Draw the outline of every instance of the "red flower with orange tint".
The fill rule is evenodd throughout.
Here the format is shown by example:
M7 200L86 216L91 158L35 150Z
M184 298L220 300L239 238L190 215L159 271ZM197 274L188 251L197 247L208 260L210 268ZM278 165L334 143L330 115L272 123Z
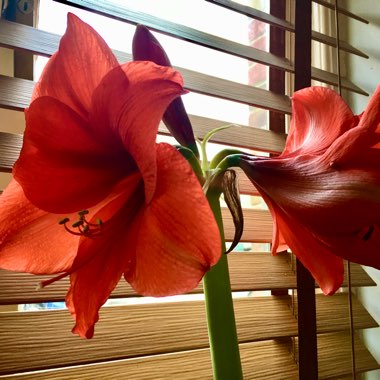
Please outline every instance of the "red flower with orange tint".
M194 288L207 270L218 261L221 254L221 244L217 225L201 187L189 164L172 146L155 142L159 123L167 107L175 98L184 93L181 76L171 68L159 66L151 62L135 62L119 65L110 49L95 31L72 14L68 16L68 28L60 43L59 51L50 59L34 92L31 104L26 113L26 128L21 155L14 168L14 179L0 198L0 266L6 269L46 274L63 272L58 278L69 274L71 283L66 302L76 322L73 332L88 338L92 337L99 310L123 275L137 292L144 295L161 296L183 293ZM68 218L76 223L68 228Z
M273 252L278 252L290 247L295 254L310 271L325 293L330 295L339 288L343 279L343 258L348 260L380 269L380 88L376 91L367 108L360 118L354 115L341 98L334 92L325 88L313 87L296 92L293 97L293 115L289 134L284 151L278 158L238 157L238 164L246 173L263 197L270 210L274 221Z

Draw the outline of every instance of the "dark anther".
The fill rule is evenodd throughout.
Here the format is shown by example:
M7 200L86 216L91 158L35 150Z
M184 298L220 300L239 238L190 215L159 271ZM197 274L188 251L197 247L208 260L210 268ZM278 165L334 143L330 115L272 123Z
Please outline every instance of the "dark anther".
M83 220L80 220L72 224L72 227L75 228L83 225Z
M104 222L100 219L96 219L96 223L90 223L85 216L90 212L87 210L83 210L78 213L79 219L70 226L76 230L74 230L67 226L70 219L66 217L58 222L59 225L63 225L66 231L74 235L79 236L83 236L93 238L97 237L101 235L101 230Z

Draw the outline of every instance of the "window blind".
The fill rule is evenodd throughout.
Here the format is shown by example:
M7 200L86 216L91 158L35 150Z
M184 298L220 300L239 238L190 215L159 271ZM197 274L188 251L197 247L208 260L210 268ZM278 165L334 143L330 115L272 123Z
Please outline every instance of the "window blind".
M134 379L179 378L207 379L212 377L203 300L169 301L149 300L145 303L128 301L121 306L103 307L95 337L88 342L71 335L72 320L67 310L9 311L0 311L0 375L4 378L42 378L46 379L115 378L122 376ZM250 292L248 297L236 298L234 302L244 375L246 379L278 378L297 378L298 370L297 315L296 298L287 291L296 288L295 264L290 252L273 257L267 252L259 252L254 248L249 252L233 252L229 256L232 292ZM294 73L293 57L284 57L252 47L243 45L178 24L103 1L75 0L61 2L133 24L142 23L154 30L198 45L241 57L285 72ZM350 352L350 323L347 307L349 294L342 292L332 297L316 294L319 378L351 377ZM184 77L185 86L191 91L268 110L283 115L291 112L289 94L278 93L177 67ZM45 277L0 271L0 305L14 305L63 301L69 282L64 279L39 291L35 290L36 284ZM60 36L17 23L0 20L0 46L18 51L48 57L57 50ZM278 155L283 149L286 137L285 133L259 129L246 124L215 134L214 142ZM22 112L29 103L34 83L30 80L0 75L0 108ZM272 223L269 211L248 208L244 210L245 228L242 241L249 243L271 243ZM294 27L290 22L259 10L230 1L211 1L215 7L228 7L229 11L243 13L254 19L294 34ZM21 148L22 136L14 133L0 132L0 168L2 172L10 172ZM366 372L380 367L357 336L355 336L356 372ZM191 114L195 135L201 139L210 129L227 124L223 121ZM358 329L377 327L376 322L354 297L354 327ZM351 286L374 286L375 284L359 265L351 265ZM313 67L313 78L331 85L338 85L339 79L336 74ZM134 300L137 296L127 283L121 281L113 294L113 298ZM227 210L223 210L226 239L233 240L234 226ZM240 173L240 187L242 194L258 195L248 180ZM362 94L367 94L347 78L341 78L345 89ZM335 46L337 42L326 36L313 32L314 39ZM339 45L351 54L367 55L341 41ZM114 51L121 63L132 58L124 52ZM278 295L258 291L284 290ZM203 289L201 284L192 292L199 295ZM339 9L347 18L356 16ZM169 134L162 124L160 133Z

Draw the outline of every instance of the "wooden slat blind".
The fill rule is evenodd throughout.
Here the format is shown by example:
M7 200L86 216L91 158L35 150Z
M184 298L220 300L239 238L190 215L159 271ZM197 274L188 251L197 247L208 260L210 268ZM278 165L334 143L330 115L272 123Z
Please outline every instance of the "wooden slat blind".
M172 302L151 300L147 304L122 280L112 295L113 299L128 299L124 305L103 307L94 340L84 341L71 334L72 320L67 310L2 311L2 306L63 301L68 287L67 277L39 291L35 290L37 283L47 277L0 271L0 378L41 379L64 379L115 378L146 379L171 378L212 379L203 300ZM269 252L233 252L229 257L232 292L244 292L244 296L234 300L244 375L244 379L297 379L297 314L295 298L287 294L289 289L296 289L294 265L289 252L272 257ZM290 72L294 72L293 59L288 59L146 14L102 1L82 0L60 1L133 24L143 23L154 30L206 47ZM347 310L347 293L339 293L332 298L317 294L317 318L320 379L350 376L349 355L349 320ZM291 112L290 100L288 96L192 71L186 68L177 68L183 75L186 88L194 92L286 114ZM60 36L0 19L0 46L48 57L56 51ZM277 155L284 149L286 134L241 125L215 135L214 142ZM21 112L29 105L34 83L29 80L0 76L0 108ZM272 223L269 211L247 207L244 211L245 225L242 241L246 243L271 243ZM0 131L0 171L9 173L18 156L22 142L22 135ZM225 0L212 0L213 6L223 6L293 33L295 28L289 23L263 12ZM227 123L223 121L194 114L190 116L197 137L201 138L210 130ZM356 336L358 373L380 367ZM370 328L379 326L358 301L354 299L354 321L356 329ZM351 279L353 286L372 286L376 285L359 265L352 265ZM334 73L312 68L313 78L335 86L339 80ZM226 239L233 240L234 228L228 210L223 209ZM241 194L258 195L247 179L240 175ZM362 94L367 93L344 77L341 84L348 90ZM341 41L341 47L350 53L366 57L363 52ZM314 33L314 38L332 46L337 43L327 36ZM128 61L132 57L124 52L114 51L120 62ZM260 292L274 289L284 291L281 296ZM202 294L202 284L191 293ZM167 129L161 124L159 133L168 134ZM343 287L348 286L346 276Z
M26 51L30 51L43 56L49 56L58 49L59 36L37 29L31 33L30 27L5 21L0 21L0 35L1 45L5 47L17 48ZM312 70L312 78L333 85L338 85L338 79L335 74L313 67ZM342 84L343 88L366 95L367 93L351 82L346 78L342 78ZM280 64L274 66L294 73L294 68L285 61ZM119 52L115 52L121 62L129 61L131 57L127 54ZM273 63L280 58L271 55L267 60L260 60L259 63ZM251 59L252 57L245 55L244 58ZM232 51L235 52L235 45ZM37 48L37 51L32 50Z
M292 72L294 72L294 68L289 61L269 53L243 45L224 40L214 36L205 34L195 30L165 20L165 22L153 16L140 12L136 12L131 9L124 7L109 5L105 2L101 2L90 0L73 0L67 1L63 0L58 2L66 3L81 8L90 10L103 15L134 24L143 23L155 30L192 42L257 62ZM319 33L314 33L313 36L316 40L335 46L335 41L330 38ZM365 54L343 42L342 43L342 48L351 53L366 57ZM314 79L323 81L326 78L324 70L314 70ZM223 1L224 7L228 3L231 9L238 12L241 8L232 1ZM275 19L273 16L261 17L261 20L273 25ZM254 10L249 16L260 19L257 15L258 13L262 16L264 12L258 12ZM284 27L284 21L277 21L277 26ZM294 27L289 25L290 30L294 32ZM337 84L337 79L335 79L333 84ZM350 90L358 87L355 85ZM344 84L349 84L346 80Z
M288 254L283 254L273 257L269 253L255 252L237 252L228 256L231 276L231 286L233 291L259 291L271 289L275 281L276 289L295 289L296 285L295 274ZM40 290L37 290L37 286L40 281L46 280L50 276L39 276L22 273L17 273L6 271L0 271L0 305L9 305L23 303L35 303L63 301L69 285L68 279L66 278ZM364 286L376 286L376 284L359 265L353 264L351 272L353 286L357 287ZM132 288L125 282L121 280L112 295L113 298L117 298L134 297L138 296ZM193 293L202 293L202 283L193 292ZM347 286L347 277L342 286Z
M90 341L80 340L70 334L71 318L66 311L5 312L0 314L0 338L3 343L0 363L0 373L6 373L25 369L25 358L23 350L14 351L16 346L29 348L28 369L38 369L103 361L112 359L175 352L208 347L208 341L204 305L200 301L158 303L153 309L151 305L135 305L103 307L100 317L101 322L97 328L96 336ZM234 303L239 339L242 343L290 337L297 335L297 322L290 308L291 296L283 297L252 297L235 299ZM342 308L347 302L346 295L338 295L334 298L336 302L332 302L321 294L318 298L318 332L323 333L348 330L349 326L347 315ZM368 315L360 304L356 302L358 327L377 327L376 322ZM331 323L331 312L335 313L335 323ZM38 343L41 339L43 333L43 348ZM149 337L149 345L142 337Z

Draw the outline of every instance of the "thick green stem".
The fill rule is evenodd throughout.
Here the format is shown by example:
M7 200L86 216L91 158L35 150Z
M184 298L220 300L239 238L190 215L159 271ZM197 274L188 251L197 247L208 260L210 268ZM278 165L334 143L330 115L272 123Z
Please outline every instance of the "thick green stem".
M213 368L214 380L239 380L243 379L237 335L231 290L227 259L227 255L223 254L220 260L204 277L204 288L210 345ZM222 218L219 201L219 197L220 193L211 191L208 194L208 199L218 225L223 243L223 253L225 250Z

